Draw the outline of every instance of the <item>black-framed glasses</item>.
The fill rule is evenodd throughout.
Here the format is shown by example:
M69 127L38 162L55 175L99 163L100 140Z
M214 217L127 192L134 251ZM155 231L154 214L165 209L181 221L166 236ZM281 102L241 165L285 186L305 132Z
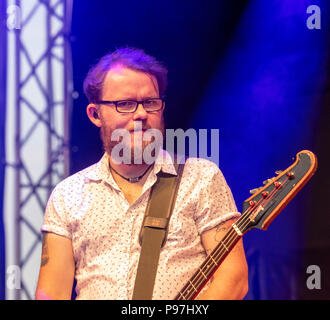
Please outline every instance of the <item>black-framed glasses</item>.
M164 99L160 98L152 98L140 101L130 100L108 101L99 101L98 104L111 104L115 105L116 111L120 113L134 113L137 109L139 104L142 104L145 111L150 112L154 112L159 111L163 108L164 104Z

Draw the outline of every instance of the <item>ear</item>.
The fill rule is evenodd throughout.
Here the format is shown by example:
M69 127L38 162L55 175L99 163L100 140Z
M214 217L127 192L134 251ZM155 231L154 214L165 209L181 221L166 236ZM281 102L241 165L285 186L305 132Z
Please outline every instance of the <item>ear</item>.
M87 115L91 122L98 127L100 127L102 126L101 121L98 114L98 109L96 105L94 104L89 104L86 109Z

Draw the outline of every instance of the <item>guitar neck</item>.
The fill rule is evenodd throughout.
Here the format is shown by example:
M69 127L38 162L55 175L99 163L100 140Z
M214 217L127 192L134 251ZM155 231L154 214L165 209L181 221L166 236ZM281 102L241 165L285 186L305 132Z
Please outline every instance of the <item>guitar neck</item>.
M285 170L279 172L277 176L267 180L264 187L254 189L253 195L243 202L243 212L239 219L234 223L230 229L212 252L207 257L203 264L199 268L175 298L177 300L193 300L198 294L220 265L227 255L233 248L239 239L248 231L255 228L259 229L266 230L270 224L307 182L315 172L317 167L317 158L313 153L307 150L303 150L297 154L295 162Z
M237 224L233 224L229 230L223 238L208 256L201 266L199 268L175 298L175 300L193 300L198 294L207 282L218 268L227 255L233 248L238 240L242 237L242 234L236 225Z

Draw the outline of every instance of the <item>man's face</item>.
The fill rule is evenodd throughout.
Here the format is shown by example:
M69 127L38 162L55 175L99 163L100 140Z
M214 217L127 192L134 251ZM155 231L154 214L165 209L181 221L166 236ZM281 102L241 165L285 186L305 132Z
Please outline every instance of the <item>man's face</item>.
M163 110L155 112L146 112L141 104L134 113L119 113L113 105L101 105L99 113L101 124L101 136L105 150L110 155L113 148L118 142L111 139L112 133L117 129L125 129L129 131L131 136L131 148L132 160L134 157L134 135L141 135L141 132L134 131L134 126L139 122L142 128L142 136L147 129L157 129L164 133ZM121 66L117 66L109 71L104 81L101 100L107 101L130 100L134 100L141 101L150 98L158 98L159 96L157 81L154 77L148 74L130 69ZM142 152L146 145L151 141L142 143Z

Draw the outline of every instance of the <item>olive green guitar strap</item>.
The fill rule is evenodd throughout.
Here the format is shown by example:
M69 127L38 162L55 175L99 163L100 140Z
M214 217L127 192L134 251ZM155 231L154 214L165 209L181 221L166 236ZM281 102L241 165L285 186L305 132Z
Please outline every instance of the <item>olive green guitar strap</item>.
M161 249L165 244L167 236L167 230L171 214L175 203L177 191L179 186L184 166L184 164L175 164L177 175L166 174L162 171L158 173L158 178L151 191L145 215L140 234L141 251L139 261L133 294L133 300L151 300L158 264Z

